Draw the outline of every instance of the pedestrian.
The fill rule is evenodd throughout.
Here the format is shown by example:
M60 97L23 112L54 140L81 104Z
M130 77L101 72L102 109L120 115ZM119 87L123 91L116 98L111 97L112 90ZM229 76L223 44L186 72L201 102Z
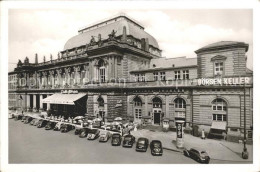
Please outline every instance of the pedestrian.
M205 139L205 133L203 128L202 130L202 134L201 138L204 139Z

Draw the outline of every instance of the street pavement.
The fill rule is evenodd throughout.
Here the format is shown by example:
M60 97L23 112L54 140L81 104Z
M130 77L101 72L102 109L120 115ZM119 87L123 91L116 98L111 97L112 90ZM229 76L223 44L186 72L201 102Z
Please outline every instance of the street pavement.
M202 139L198 137L195 137L189 134L184 134L184 147L187 149L191 149L189 148L196 147L201 148L207 151L207 152L211 158L211 160L217 160L214 162L221 163L252 163L253 161L253 146L251 145L247 145L247 147L249 154L249 158L246 160L242 159L241 155L243 148L243 144L228 142L224 140L205 139L205 140ZM165 149L182 152L182 150L177 148L175 142L176 144L176 132L170 132L172 131L167 132L146 130L147 129L141 129L143 130L132 131L131 134L137 137L145 137L149 139L150 140L161 140L162 144Z
M74 129L68 133L62 133L58 131L46 130L43 128L38 128L29 124L25 124L20 121L16 121L12 119L9 119L9 163L14 164L44 164L62 164L66 163L81 164L186 164L193 164L198 162L184 156L180 153L168 150L164 150L163 156L152 156L149 147L146 153L136 152L135 149L135 145L131 148L124 148L121 146L111 146L110 140L106 143L99 143L98 140L90 141L85 138L80 138L76 135L74 135Z
M9 163L14 164L64 164L68 163L75 164L197 164L197 162L183 155L181 151L177 149L172 141L176 138L175 132L170 132L166 133L162 132L154 132L147 130L132 131L131 134L135 135L136 139L143 136L149 138L149 140L156 139L161 140L164 148L163 156L157 157L152 156L149 147L146 153L135 152L135 145L131 148L124 148L121 146L111 146L111 139L106 143L99 143L98 140L90 141L85 138L80 138L76 135L74 135L74 130L67 133L62 133L58 131L46 130L43 128L38 128L29 124L25 124L20 121L16 121L12 119L9 119ZM195 144L204 146L207 145L206 150L211 146L209 153L211 157L210 164L229 164L252 163L249 161L241 161L241 158L232 151L225 147L233 147L232 143L226 141L226 143L208 139L202 141L190 135L185 135L185 146L187 147ZM218 151L223 156L217 156L213 153ZM229 158L225 158L224 155L228 155ZM211 147L217 145L218 143L219 147Z

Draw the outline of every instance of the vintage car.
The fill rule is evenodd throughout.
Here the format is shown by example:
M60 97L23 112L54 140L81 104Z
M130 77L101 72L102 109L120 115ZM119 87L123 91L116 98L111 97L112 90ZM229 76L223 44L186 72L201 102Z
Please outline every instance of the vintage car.
M112 136L111 142L112 146L120 146L121 144L122 137L121 136L119 133L114 133Z
M87 138L89 140L94 140L98 138L100 134L100 130L98 129L90 129L88 133Z
M202 149L198 148L191 148L190 150L184 149L183 153L184 153L185 156L190 157L198 162L202 163L206 163L208 164L210 160L210 158L206 151Z
M14 117L16 121L19 120L23 120L21 119L25 116L22 114L16 114L18 115L14 115L16 116Z
M108 131L103 130L103 131L100 132L99 142L107 142L111 136L111 133Z
M40 119L37 124L37 128L40 128L45 127L48 122L48 120L42 119Z
M139 137L136 143L136 151L145 152L146 152L149 144L149 140L146 138L141 137L140 139Z
M60 129L61 132L63 133L68 132L73 129L73 126L69 124L63 124Z
M75 135L79 135L82 131L83 128L76 128L74 133Z
M37 118L34 118L30 123L30 125L34 125L35 121L36 123Z
M25 120L26 120L28 116L23 116L21 120L21 122L25 122Z
M63 125L65 124L61 122L57 122L54 128L54 131L60 131L60 130L62 126Z
M82 128L79 134L79 137L82 138L87 137L90 129L88 128Z
M30 123L34 118L33 118L29 116L27 116L24 122L26 124Z
M161 141L157 140L152 140L150 144L151 154L154 156L162 156L163 152L162 144Z
M55 125L56 127L56 122L49 121L46 125L45 128L45 130L50 130L54 129Z
M132 148L134 143L135 143L135 137L132 135L125 135L124 137L122 146L124 147L128 147Z
M31 125L37 126L39 121L41 120L37 118L35 118L35 119L31 121Z

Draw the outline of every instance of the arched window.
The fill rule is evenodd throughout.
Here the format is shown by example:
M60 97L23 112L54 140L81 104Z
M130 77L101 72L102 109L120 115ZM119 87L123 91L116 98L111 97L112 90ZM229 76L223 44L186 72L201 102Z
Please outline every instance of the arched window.
M133 101L134 101L134 106L142 106L142 102L141 99L137 96L136 96Z
M105 78L106 74L105 71L106 73L105 68L105 62L103 60L99 60L98 65L99 79L100 82L105 82L106 76Z
M101 97L100 96L97 100L98 104L98 107L104 107L104 99Z
M160 98L156 97L154 98L153 98L152 102L153 100L153 108L162 108L162 100Z
M184 99L182 98L176 98L174 101L175 105L175 108L186 108L186 103Z
M212 108L213 112L212 119L214 121L227 121L227 105L226 101L220 98L215 99L212 103Z
M136 96L133 101L134 101L134 111L135 119L140 120L142 117L142 103L141 99L137 96Z

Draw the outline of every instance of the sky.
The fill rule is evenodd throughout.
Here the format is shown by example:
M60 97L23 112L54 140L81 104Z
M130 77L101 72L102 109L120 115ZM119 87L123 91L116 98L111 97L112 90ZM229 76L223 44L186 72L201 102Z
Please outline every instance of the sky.
M160 49L162 50L162 56L169 58L184 56L188 58L196 57L195 50L212 43L220 41L237 41L244 42L249 44L249 50L247 53L248 60L247 67L253 70L253 30L252 19L253 17L252 10L226 9L173 9L169 10L155 9L150 10L116 9L111 10L97 9L89 10L75 9L36 9L9 9L8 30L8 45L9 67L8 71L12 71L16 66L19 59L24 60L27 55L31 63L35 61L35 53L37 53L39 62L43 62L43 56L46 56L46 60L50 60L50 53L56 60L58 52L63 50L65 44L68 39L78 34L78 30L85 26L90 26L91 24L116 15L123 12L128 16L138 22L145 27L145 31L152 35L158 41Z

